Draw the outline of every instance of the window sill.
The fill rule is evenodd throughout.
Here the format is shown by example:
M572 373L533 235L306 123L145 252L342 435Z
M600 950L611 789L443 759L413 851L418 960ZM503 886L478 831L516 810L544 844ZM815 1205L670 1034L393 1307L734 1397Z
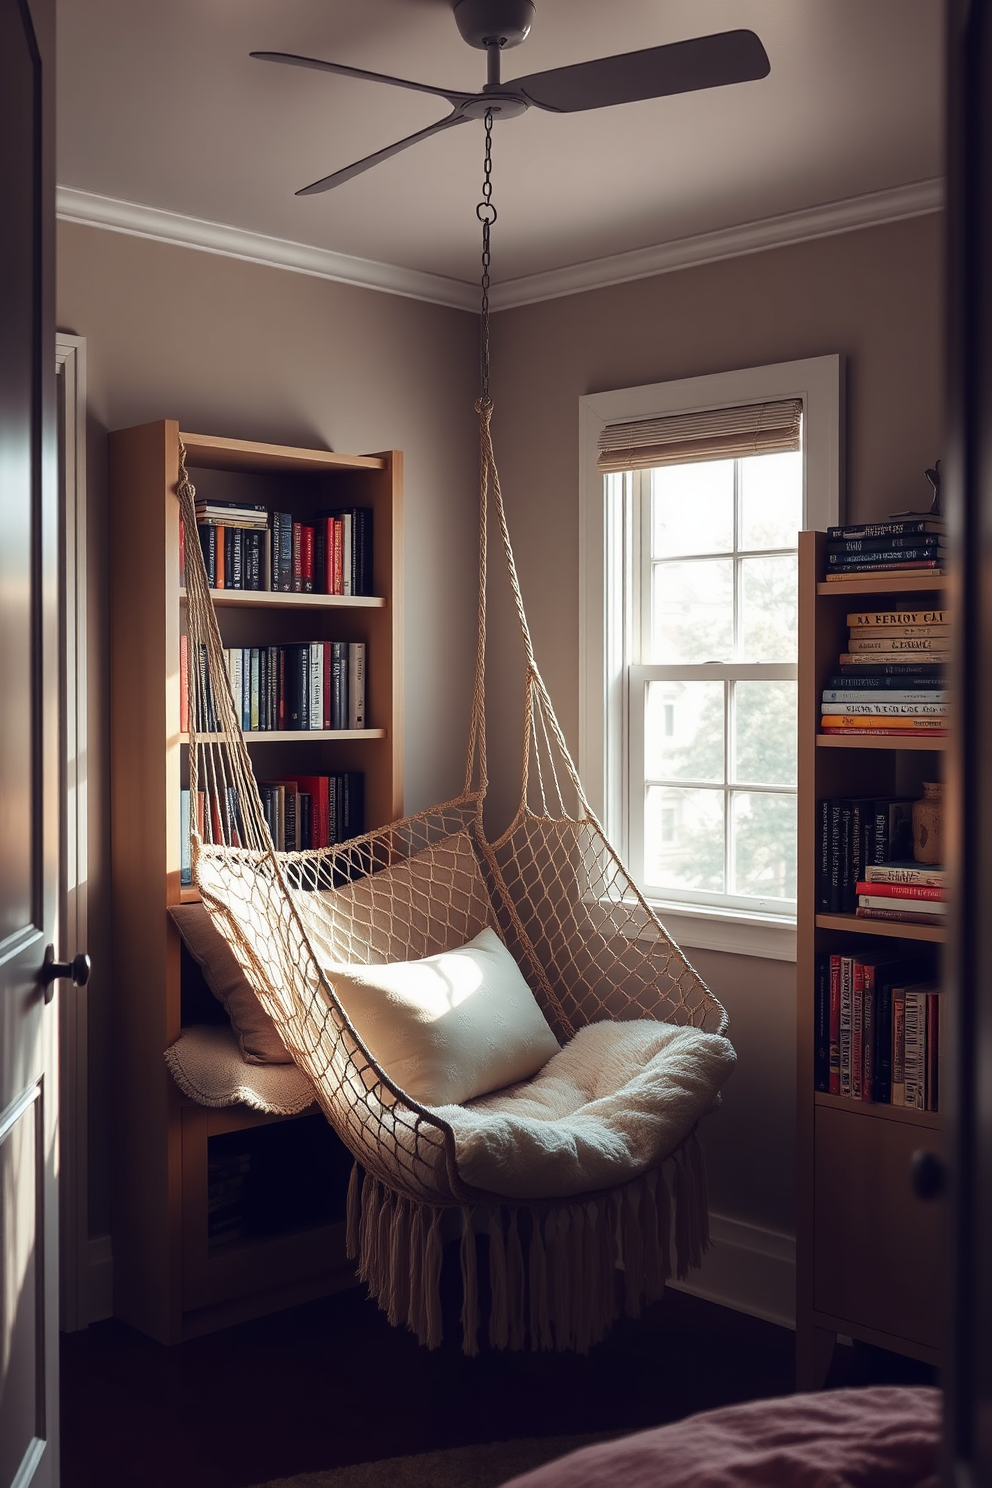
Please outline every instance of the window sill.
M651 900L650 906L679 946L768 959L794 962L796 958L796 922L771 916L760 916L726 910L697 909L684 903L674 904Z

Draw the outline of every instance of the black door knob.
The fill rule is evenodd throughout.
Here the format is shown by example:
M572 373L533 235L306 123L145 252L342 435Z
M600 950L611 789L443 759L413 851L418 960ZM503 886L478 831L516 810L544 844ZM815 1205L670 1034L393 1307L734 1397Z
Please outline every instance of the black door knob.
M911 1160L911 1181L913 1192L918 1199L928 1201L940 1197L946 1189L947 1174L944 1162L937 1153L926 1149L919 1149L913 1153Z
M84 986L90 977L91 962L87 953L78 953L71 962L60 963L55 960L54 945L49 945L46 949L44 959L39 978L44 988L45 1003L50 1002L54 995L54 982L61 979L70 979L76 987Z

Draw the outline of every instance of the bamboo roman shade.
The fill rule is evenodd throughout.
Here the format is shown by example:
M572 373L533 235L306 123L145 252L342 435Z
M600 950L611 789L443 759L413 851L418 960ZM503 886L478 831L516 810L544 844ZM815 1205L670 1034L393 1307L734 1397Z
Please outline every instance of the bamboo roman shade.
M798 398L729 408L723 408L606 425L599 438L598 470L606 473L709 460L796 451L801 448L802 400Z

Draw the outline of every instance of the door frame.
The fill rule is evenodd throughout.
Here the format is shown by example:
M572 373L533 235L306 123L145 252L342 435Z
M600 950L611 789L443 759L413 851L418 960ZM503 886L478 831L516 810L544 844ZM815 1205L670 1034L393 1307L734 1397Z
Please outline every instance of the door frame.
M59 585L62 598L59 651L61 811L59 889L60 960L68 960L88 947L88 752L86 418L86 339L60 332L56 334L57 412L59 467ZM60 1090L59 1258L60 1280L59 1325L63 1332L84 1328L95 1318L91 1294L88 1202L88 986L72 988L66 982L59 1000Z

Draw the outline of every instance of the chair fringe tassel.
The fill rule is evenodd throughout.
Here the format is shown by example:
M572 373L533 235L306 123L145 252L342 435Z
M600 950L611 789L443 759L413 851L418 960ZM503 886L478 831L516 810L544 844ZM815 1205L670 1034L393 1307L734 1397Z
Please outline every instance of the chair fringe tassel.
M477 1355L480 1320L478 1233L488 1238L489 1342L493 1348L530 1349L588 1352L622 1313L636 1318L645 1305L660 1298L673 1269L679 1280L700 1263L709 1241L705 1168L702 1151L694 1131L665 1164L622 1187L579 1202L537 1206L520 1203L461 1207L462 1348L467 1355ZM441 1227L446 1208L414 1201L361 1172L356 1163L349 1184L346 1235L349 1256L358 1260L358 1275L393 1325L405 1323L425 1346L435 1349L442 1340L440 1287L442 1252Z

